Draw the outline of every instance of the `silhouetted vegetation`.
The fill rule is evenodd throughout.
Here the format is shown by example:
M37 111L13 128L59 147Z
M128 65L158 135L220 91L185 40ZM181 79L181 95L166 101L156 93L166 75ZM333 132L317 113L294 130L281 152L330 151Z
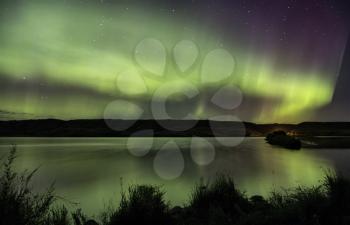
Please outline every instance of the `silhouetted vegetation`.
M5 225L27 225L44 224L47 217L50 211L51 206L55 200L53 193L53 187L50 187L45 193L39 194L32 192L30 185L31 180L36 171L28 172L26 171L20 174L17 173L12 170L12 166L16 156L16 149L13 147L8 157L4 161L2 165L0 177L0 224Z
M37 171L37 169L30 172L26 171L18 173L13 170L13 164L16 157L16 147L13 146L8 156L4 159L2 161L0 173L0 225L70 225L73 220L75 225L82 225L87 221L79 209L71 214L70 214L65 206L58 207L53 204L58 200L54 193L54 188L52 184L44 193L37 193L32 190L31 183L33 177Z
M346 225L350 224L350 181L339 175L328 173L321 184L311 187L299 187L292 189L272 192L268 198L257 195L249 197L242 192L236 189L233 179L228 176L220 175L214 180L205 184L201 183L195 186L189 198L188 203L181 207L179 206L171 207L164 197L165 192L159 187L150 185L135 185L128 188L127 192L122 191L119 206L115 208L111 207L102 213L99 221L99 225L136 224L154 225L167 224L192 225L196 224L211 225L219 224L252 225ZM36 193L32 191L30 184L36 170L31 172L17 173L12 170L13 164L16 157L15 148L13 148L8 156L3 162L0 173L0 225L97 225L97 221L91 220L80 210L70 213L65 206L58 206L56 198L53 191L53 187L49 187L45 193Z
M240 218L245 216L250 207L249 199L242 193L236 189L232 178L223 175L219 175L214 181L215 182L205 185L201 184L195 187L194 191L191 195L190 200L188 207L189 214L187 220L189 224L231 224L237 222Z
M171 220L169 213L169 205L165 202L164 197L164 192L160 190L160 188L156 186L144 185L130 186L127 194L122 193L122 198L119 207L115 212L110 215L109 221L106 221L108 225L116 225L121 224L125 225L142 224L150 224L157 225L170 224Z

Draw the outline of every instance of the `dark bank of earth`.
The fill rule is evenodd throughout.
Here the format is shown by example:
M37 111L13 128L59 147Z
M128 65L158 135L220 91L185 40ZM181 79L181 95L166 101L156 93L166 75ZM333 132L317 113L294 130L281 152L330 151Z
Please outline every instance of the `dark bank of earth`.
M268 143L272 145L276 145L289 149L296 150L300 150L301 146L301 141L298 139L294 137L287 135L287 133L283 131L275 131L273 132L268 134L265 139L267 142Z

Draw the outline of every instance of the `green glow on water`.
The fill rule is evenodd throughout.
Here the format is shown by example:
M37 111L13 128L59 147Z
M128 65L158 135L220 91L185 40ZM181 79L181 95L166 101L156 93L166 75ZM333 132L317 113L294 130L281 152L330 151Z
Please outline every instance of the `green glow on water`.
M40 168L34 179L36 189L46 188L55 180L56 193L70 201L79 202L83 210L90 215L100 211L111 201L115 206L120 199L121 184L119 180L122 176L124 188L131 184L144 184L161 185L166 192L166 198L174 205L181 205L188 200L195 184L199 182L201 177L211 180L219 173L224 173L233 177L238 188L250 195L262 194L267 197L273 189L278 190L282 187L287 188L303 185L309 186L319 184L328 168L332 170L336 161L332 161L331 157L342 153L345 158L349 153L343 150L327 149L321 151L312 149L297 151L287 151L267 145L262 138L247 138L241 145L229 150L216 148L215 160L207 166L199 166L192 161L188 147L190 142L190 138L156 138L152 151L142 157L135 157L126 150L126 138L0 138L0 154L5 154L13 143L17 143L18 151L18 157L15 165L18 170ZM154 156L159 148L170 139L183 148L182 152L186 162L184 171L181 176L174 180L165 180L158 177L153 168ZM342 171L347 171L346 165L338 169Z

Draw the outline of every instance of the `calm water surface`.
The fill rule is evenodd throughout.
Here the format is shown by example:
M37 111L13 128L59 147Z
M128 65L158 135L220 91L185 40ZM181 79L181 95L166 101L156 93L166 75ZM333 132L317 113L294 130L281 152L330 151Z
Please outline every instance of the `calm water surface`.
M166 192L166 198L171 201L172 205L181 205L187 200L194 184L199 182L200 178L213 179L217 173L225 173L233 176L238 187L249 194L258 194L267 195L273 189L286 188L298 185L311 185L318 184L322 178L325 170L334 169L341 171L345 176L350 177L350 151L346 149L303 149L299 151L290 151L271 146L265 143L263 138L246 138L238 147L223 148L211 139L206 139L216 145L215 158L213 162L206 166L199 166L193 162L189 149L191 138L156 138L153 145L153 150L143 157L137 157L131 154L126 148L127 138L0 138L0 154L2 155L8 152L11 144L16 144L18 149L18 158L15 166L17 170L40 168L34 180L33 186L38 190L48 187L51 183L55 181L56 193L60 196L70 201L77 202L84 211L90 214L95 214L101 211L105 205L111 201L116 203L120 200L121 180L122 176L124 186L131 184L154 184L161 185ZM154 171L153 163L156 152L170 140L175 141L181 148L185 163L184 171L179 178L172 180L161 179Z

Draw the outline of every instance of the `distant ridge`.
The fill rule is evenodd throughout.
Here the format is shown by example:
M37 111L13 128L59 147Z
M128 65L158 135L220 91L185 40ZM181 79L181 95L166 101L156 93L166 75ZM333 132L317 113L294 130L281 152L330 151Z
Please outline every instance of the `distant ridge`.
M242 123L229 121L187 120L140 120L136 121L128 120L109 120L108 123L112 123L114 127L123 126L127 124L133 124L130 128L119 131L111 129L106 123L106 121L101 119L91 120L72 120L68 121L53 119L44 119L40 120L0 121L0 136L3 137L125 137L137 134L137 131L152 130L155 137L178 137L199 136L206 137L219 136L223 137L232 136L244 136L257 137L264 136L268 133L275 130L283 130L297 136L350 136L350 122L305 122L298 124L258 124L247 122ZM153 133L142 132L139 136L146 136ZM194 126L189 125L194 124Z

